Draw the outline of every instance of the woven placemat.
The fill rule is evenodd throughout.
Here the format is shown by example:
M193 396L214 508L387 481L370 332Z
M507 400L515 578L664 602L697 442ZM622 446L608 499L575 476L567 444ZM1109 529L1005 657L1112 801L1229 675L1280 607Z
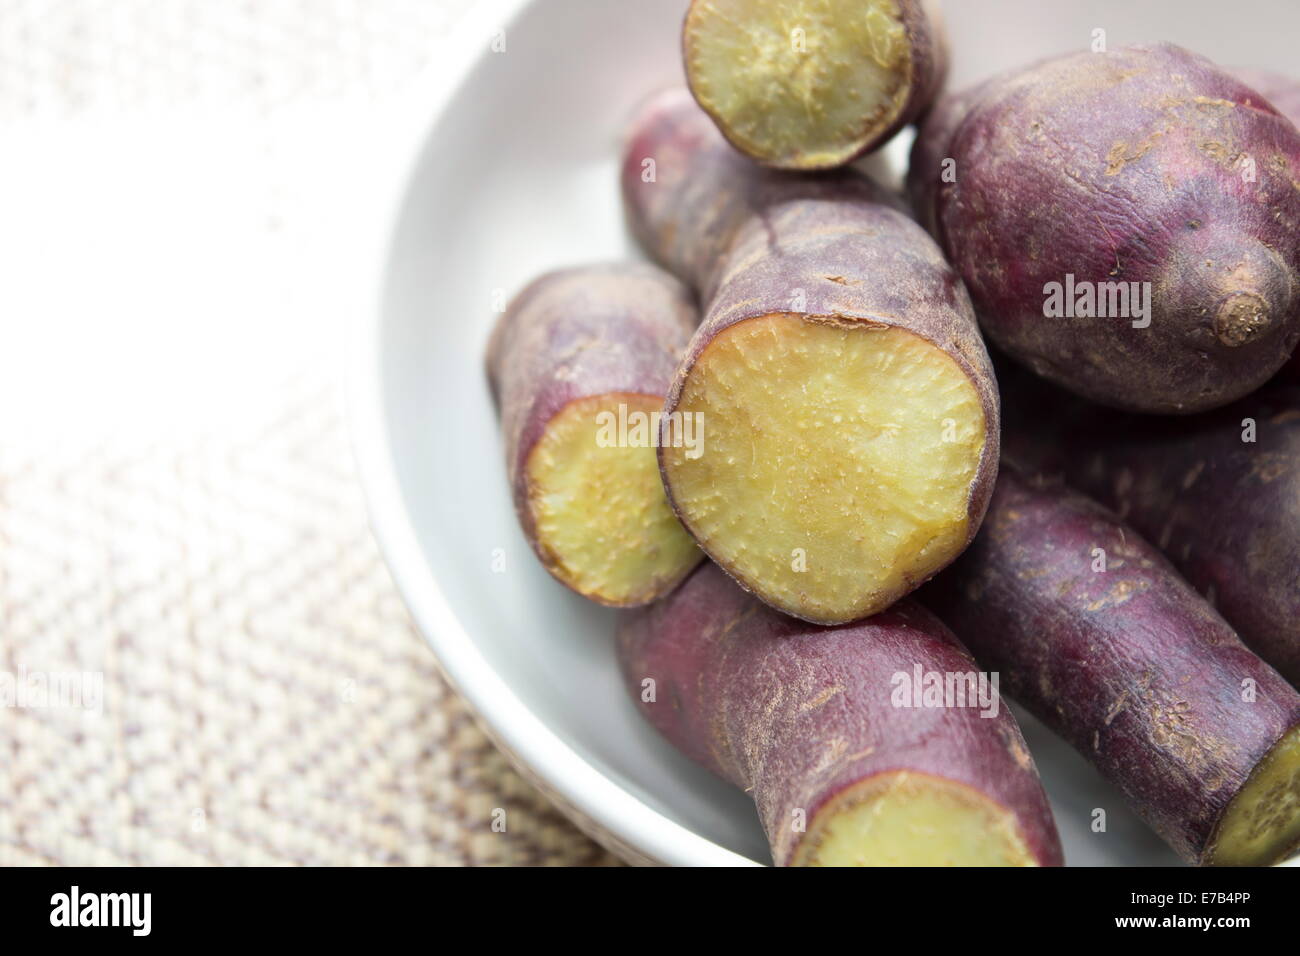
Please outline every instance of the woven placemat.
M311 289L314 277L346 271L317 211L320 193L300 186L305 158L331 155L312 130L349 139L348 121L419 73L431 42L467 3L382 0L218 3L0 1L0 118L7 140L0 166L0 256L16 267L0 285L0 315L10 331L0 361L0 833L0 864L608 864L618 862L580 833L509 767L442 679L392 585L369 530L349 451L337 382L341 364L324 331L348 322L351 298ZM238 163L220 151L230 135L207 122L161 166L153 133L160 108L174 119L200 104L237 115ZM177 164L193 182L227 184L214 199L183 183L175 194L210 245L186 251L189 230L166 234L148 196ZM111 189L94 181L101 148L121 160ZM64 183L47 182L42 169L83 162ZM137 146L121 146L118 120L136 124ZM52 234L58 241L57 269L37 250ZM80 229L47 225L75 207ZM133 213L110 223L122 189ZM305 102L314 119L293 118Z

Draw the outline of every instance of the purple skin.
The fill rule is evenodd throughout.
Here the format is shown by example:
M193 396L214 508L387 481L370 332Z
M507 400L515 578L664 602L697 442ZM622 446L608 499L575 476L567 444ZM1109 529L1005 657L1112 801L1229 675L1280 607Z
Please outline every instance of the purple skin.
M906 183L908 199L917 221L943 245L943 241L938 232L936 198L945 180L945 160L950 159L948 150L953 136L973 103L977 102L987 83L982 83L957 93L945 93L931 108L915 141L910 159ZM955 166L950 166L946 178L955 177Z
M988 82L981 89L936 109L917 140L910 177L911 195L965 281L986 333L1010 354L1048 379L1102 404L1143 412L1186 413L1222 406L1262 385L1287 360L1300 337L1300 189L1300 133L1253 90L1204 59L1171 45L1067 55ZM1150 283L1150 327L1134 328L1135 317L1045 318L1046 285L1065 282L1069 274L1079 283ZM955 160L956 182L940 182L942 157Z
M1300 684L1300 386L1273 385L1213 414L1175 422L1140 416L1117 416L1080 403L1039 395L1032 385L1007 384L1007 458L1037 470L1059 475L1112 509L1157 546L1236 629L1249 646L1294 684ZM1244 420L1255 422L1255 442L1243 442Z
M1031 481L1004 464L983 530L969 550L920 597L961 636L984 666L1001 673L1004 689L1087 757L1158 834L1188 861L1204 863L1212 852L1217 821L1256 765L1288 730L1300 723L1300 695L1241 642L1228 624L1185 582L1153 547L1101 506L1057 483ZM1242 701L1243 680L1257 681L1257 700ZM1093 571L1096 547L1105 551L1106 572Z
M1239 79L1260 93L1269 104L1294 124L1300 127L1300 82L1291 77L1269 71L1243 68L1230 71ZM1277 379L1300 384L1300 353L1293 352L1291 358L1278 374Z
M515 297L492 331L487 354L488 379L499 409L506 450L508 476L517 515L529 541L543 563L550 567L549 558L539 544L529 498L526 465L532 450L554 416L577 399L616 393L663 396L699 317L690 294L677 280L651 265L622 263L578 267L549 273L533 281Z
M633 120L622 167L621 184L627 223L642 247L665 268L693 287L704 303L713 298L727 274L726 255L742 226L762 219L771 207L803 201L835 201L902 208L897 200L866 177L849 170L804 175L771 171L755 165L730 147L685 89L675 88L660 93L648 101ZM790 290L786 288L778 311L788 311Z
M1062 863L1059 839L1036 769L1012 714L1003 706L996 717L982 717L971 707L901 708L890 703L895 673L911 673L918 663L928 671L967 673L978 669L968 652L934 616L909 600L861 623L823 629L774 612L736 586L715 564L705 563L664 601L620 616L618 651L625 682L642 715L686 756L753 795L777 865L788 865L804 835L789 826L796 807L806 810L811 833L818 809L846 788L886 771L911 770L962 783L1015 814L1026 849L1042 866ZM642 701L643 679L656 681L656 702Z
M1000 428L998 389L966 290L933 241L884 192L863 176L849 171L812 176L777 173L760 168L736 154L684 90L672 90L653 99L638 116L624 159L622 181L625 208L631 229L654 258L699 291L706 317L691 341L668 396L665 411L674 411L692 368L713 338L726 328L750 318L792 312L835 323L861 323L864 328L898 327L908 330L948 353L967 375L982 402L986 428L985 444L969 497L970 537L978 530L996 474ZM654 159L655 181L643 179L646 159ZM690 516L678 511L690 530Z

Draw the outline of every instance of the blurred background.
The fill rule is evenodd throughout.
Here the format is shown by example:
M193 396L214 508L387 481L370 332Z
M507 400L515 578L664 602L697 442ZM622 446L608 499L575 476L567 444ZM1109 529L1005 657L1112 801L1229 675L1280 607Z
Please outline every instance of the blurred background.
M570 826L504 762L445 684L398 598L373 542L352 467L339 382L344 328L368 302L381 197L375 180L391 108L436 77L435 50L473 0L0 0L0 864L603 864L615 861ZM36 699L32 687L70 675L102 682L98 706ZM498 810L508 813L508 832L493 830Z

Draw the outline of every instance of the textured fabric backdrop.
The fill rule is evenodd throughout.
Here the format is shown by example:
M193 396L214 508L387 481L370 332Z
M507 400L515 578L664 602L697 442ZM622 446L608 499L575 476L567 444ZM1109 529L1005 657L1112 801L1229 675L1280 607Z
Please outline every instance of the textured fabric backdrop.
M367 214L368 123L429 67L430 51L469 0L206 0L0 0L0 705L0 864L607 864L615 861L571 827L499 756L437 673L430 652L409 621L370 536L348 449L339 389L340 331L366 303L353 225ZM35 693L71 676L83 696ZM492 828L497 809L505 810L505 833Z

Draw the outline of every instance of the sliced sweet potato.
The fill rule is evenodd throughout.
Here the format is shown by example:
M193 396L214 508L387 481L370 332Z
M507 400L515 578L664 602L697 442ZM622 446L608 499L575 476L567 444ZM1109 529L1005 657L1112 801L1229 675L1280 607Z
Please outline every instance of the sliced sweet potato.
M999 426L996 384L963 287L929 237L869 181L849 172L809 178L765 171L735 155L688 96L679 90L653 101L638 119L624 165L624 195L632 228L656 257L696 286L706 302L705 320L693 338L666 399L666 410L704 417L709 435L703 455L691 458L680 448L661 447L660 460L669 499L684 524L706 552L745 587L786 613L820 624L857 620L884 609L942 568L969 542L981 519L996 468Z
M921 596L971 649L983 665L1001 673L1005 690L1068 741L1122 791L1131 805L1175 850L1192 863L1260 866L1278 861L1300 845L1300 696L1275 670L1246 648L1226 621L1184 581L1154 547L1100 505L1057 482L1035 482L1004 463L984 528L969 550Z
M921 0L693 0L683 27L683 48L686 73L696 99L734 146L754 160L776 168L807 170L839 167L880 144L923 112L941 85L946 70L947 53L942 31L931 5Z
M626 684L642 715L689 757L753 795L777 865L1056 866L1063 862L1059 839L1034 763L1011 711L966 697L919 707L908 683L915 674L970 678L979 672L968 652L934 616L909 600L860 624L821 629L778 614L738 588L714 565L706 563L663 602L621 616L618 635L619 660Z
M698 316L688 292L676 280L652 266L626 264L577 268L548 274L524 288L501 317L489 343L489 377L500 408L506 444L508 474L519 519L533 549L551 574L578 593L606 605L631 606L648 602L675 586L703 556L668 508L655 457L664 395Z

